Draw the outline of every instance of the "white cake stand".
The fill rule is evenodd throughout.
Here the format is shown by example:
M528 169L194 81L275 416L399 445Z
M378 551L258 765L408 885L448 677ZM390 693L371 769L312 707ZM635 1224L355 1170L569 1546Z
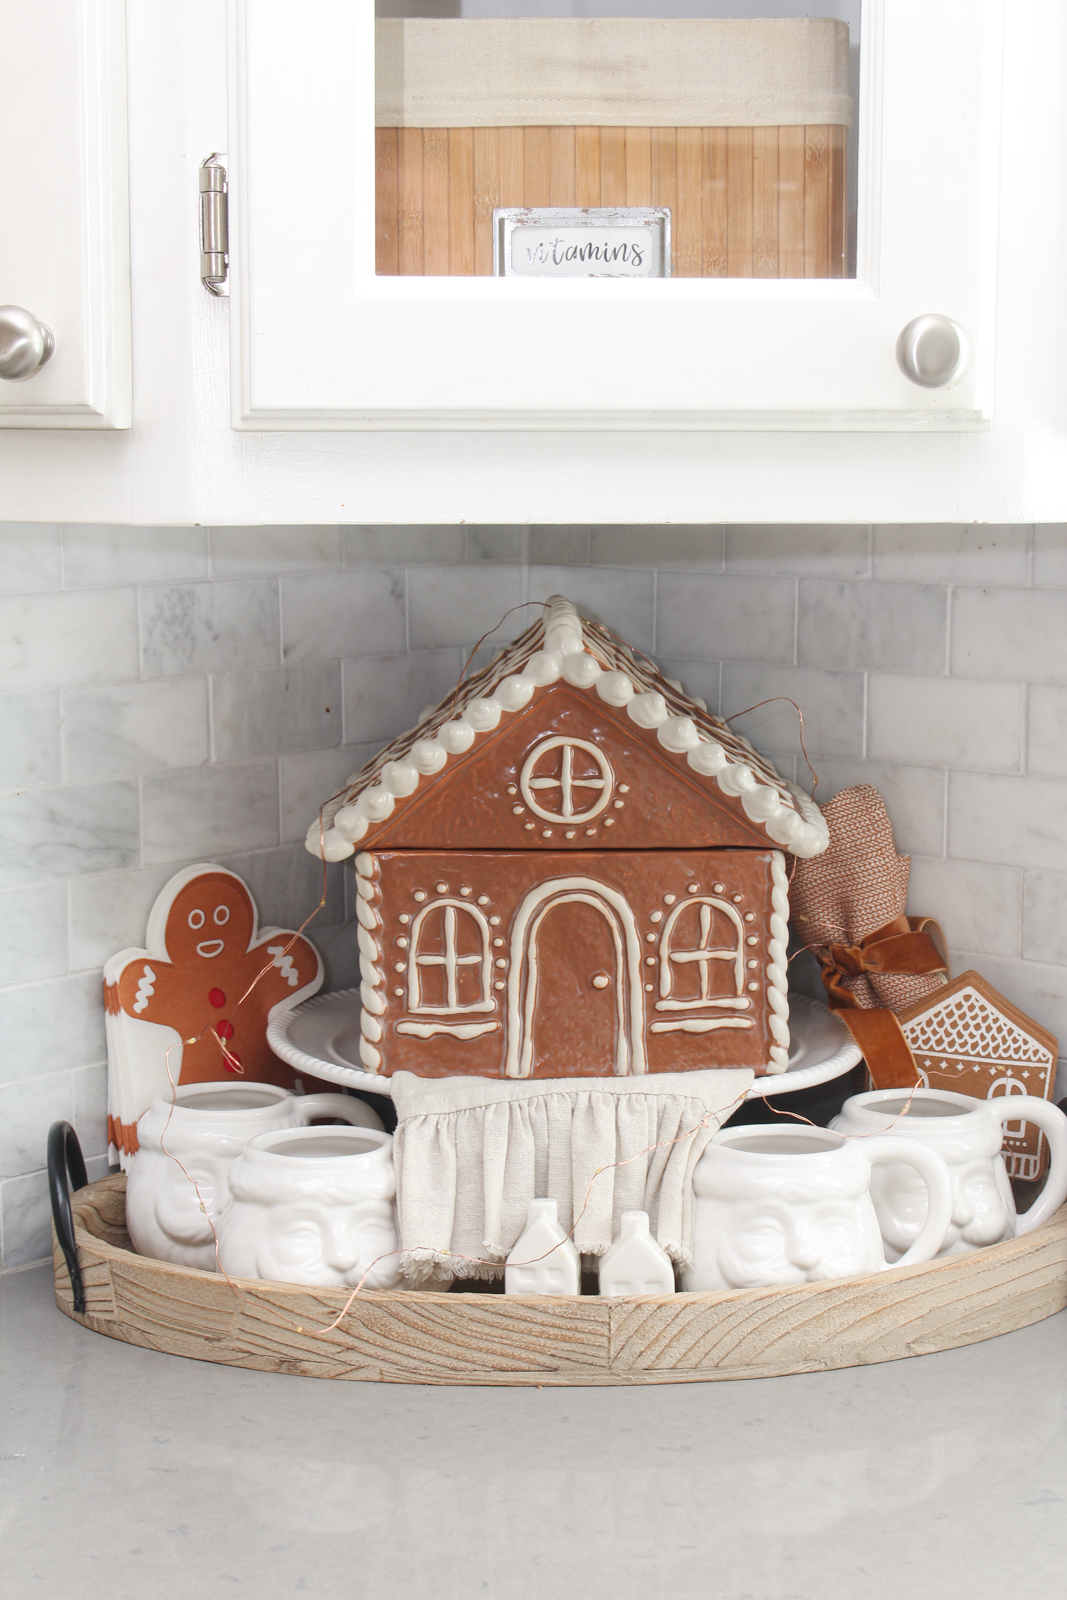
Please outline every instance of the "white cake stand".
M390 1078L367 1072L360 1063L360 993L356 987L316 997L273 1019L267 1029L267 1040L272 1051L297 1071L354 1089L390 1096ZM841 1077L859 1063L862 1054L844 1024L823 1005L803 995L790 995L790 1054L787 1072L756 1077L747 1095L750 1100L802 1090Z

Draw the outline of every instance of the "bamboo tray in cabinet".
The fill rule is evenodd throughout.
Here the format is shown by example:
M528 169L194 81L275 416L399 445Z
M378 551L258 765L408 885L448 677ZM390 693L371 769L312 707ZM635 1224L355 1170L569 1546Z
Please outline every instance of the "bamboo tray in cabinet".
M125 1227L125 1178L118 1174L81 1188L70 1198L85 1298L85 1312L75 1313L70 1279L61 1249L53 1241L56 1299L61 1311L96 1332L142 1347L215 1363L318 1377L435 1384L561 1386L687 1382L774 1376L875 1363L962 1346L1036 1323L1067 1306L1067 1207L1033 1233L973 1254L862 1278L785 1288L624 1299L520 1297L473 1293L369 1292L359 1295L339 1327L325 1336L315 1334L339 1314L350 1293L247 1280L233 1287L220 1275L170 1265L133 1254Z

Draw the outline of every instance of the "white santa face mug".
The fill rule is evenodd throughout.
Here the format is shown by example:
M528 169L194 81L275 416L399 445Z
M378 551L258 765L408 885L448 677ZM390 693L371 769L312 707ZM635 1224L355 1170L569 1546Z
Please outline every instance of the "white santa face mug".
M219 1263L230 1276L330 1287L386 1289L400 1285L392 1138L381 1130L321 1128L262 1134L250 1141L229 1173L231 1199L219 1222Z
M830 1126L847 1135L872 1133L884 1138L918 1141L945 1160L953 1185L952 1219L939 1255L958 1255L1027 1233L1049 1219L1067 1198L1067 1118L1055 1105L1033 1096L1003 1096L979 1100L941 1089L918 1088L875 1091L850 1098ZM894 1260L910 1247L924 1223L927 1198L908 1167L894 1161L876 1172L871 1191L887 1255ZM1030 1209L1018 1217L1001 1149L1004 1123L1024 1121L1035 1123L1048 1139L1051 1161L1046 1186Z
M922 1142L884 1137L853 1141L827 1129L793 1126L743 1126L718 1132L695 1167L694 1265L682 1275L684 1290L732 1290L830 1280L885 1270L888 1265L870 1192L873 1170L883 1162L906 1162L917 1171L929 1201L925 1223L900 1265L918 1264L934 1257L944 1239L951 1217L951 1185L945 1163Z
M381 1129L381 1121L370 1106L354 1097L330 1093L297 1096L272 1084L221 1082L179 1085L174 1093L161 1093L137 1122L138 1148L128 1170L126 1197L127 1227L135 1249L143 1255L209 1271L216 1270L214 1227L229 1199L228 1172L250 1138L264 1132L303 1127L317 1119L335 1118L354 1125Z

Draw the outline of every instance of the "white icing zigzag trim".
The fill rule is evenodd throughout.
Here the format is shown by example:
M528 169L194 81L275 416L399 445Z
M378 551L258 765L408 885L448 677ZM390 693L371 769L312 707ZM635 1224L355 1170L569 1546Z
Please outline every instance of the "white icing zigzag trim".
M269 945L266 950L273 956L273 965L278 968L290 987L296 987L299 983L299 977L295 969L291 955L287 954L283 945Z
M520 642L463 687L452 716L442 707L429 709L419 725L427 724L427 737L402 736L387 749L398 756L367 769L378 780L352 794L361 777L349 780L350 800L329 803L307 831L308 852L331 863L349 857L371 826L389 818L397 799L414 793L422 778L440 773L450 757L466 753L478 735L498 727L502 716L522 710L536 690L562 679L625 712L636 725L654 734L666 751L685 755L690 770L707 780L714 779L723 793L740 799L744 813L776 843L799 858L817 857L827 848L829 837L825 820L815 803L795 784L780 778L746 741L717 724L718 740L682 710L701 710L701 703L683 696L672 681L655 678L591 624L588 640L575 607L563 597L554 596L545 604L541 635L545 647L522 660ZM604 667L594 651L626 667ZM668 685L673 699L649 685L650 681ZM496 677L511 662L520 668ZM522 637L537 642L533 630Z
M767 969L769 1013L769 1024L773 1042L770 1049L769 1073L787 1072L790 1040L787 959L789 903L788 892L789 883L784 857L780 851L771 854L772 906L768 952L770 959Z
M136 992L133 1008L134 1012L139 1014L147 1008L148 1001L154 993L154 986L156 974L146 963L143 975L139 981Z
M373 878L377 870L374 857L362 851L356 858L358 941L360 954L361 1000L359 1055L365 1069L373 1074L379 1072L382 1058L377 1046L382 1036L382 1028L378 1019L386 1009L385 996L377 991L383 990L386 980L384 970L377 964L382 958L377 940L372 936L383 926L373 904L379 895Z

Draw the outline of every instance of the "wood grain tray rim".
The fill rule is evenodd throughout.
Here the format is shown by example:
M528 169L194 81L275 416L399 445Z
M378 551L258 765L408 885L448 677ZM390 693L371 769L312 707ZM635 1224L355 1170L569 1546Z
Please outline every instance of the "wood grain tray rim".
M215 1363L308 1376L422 1384L578 1386L713 1381L830 1370L955 1348L1033 1324L1067 1307L1067 1206L1034 1232L972 1254L863 1277L780 1288L611 1299L370 1290L357 1297L340 1328L327 1335L315 1334L341 1312L350 1292L240 1279L233 1289L222 1276L138 1256L125 1246L125 1177L115 1174L87 1186L71 1197L87 1312L76 1315L66 1264L53 1237L56 1301L60 1311L93 1331L142 1347Z

